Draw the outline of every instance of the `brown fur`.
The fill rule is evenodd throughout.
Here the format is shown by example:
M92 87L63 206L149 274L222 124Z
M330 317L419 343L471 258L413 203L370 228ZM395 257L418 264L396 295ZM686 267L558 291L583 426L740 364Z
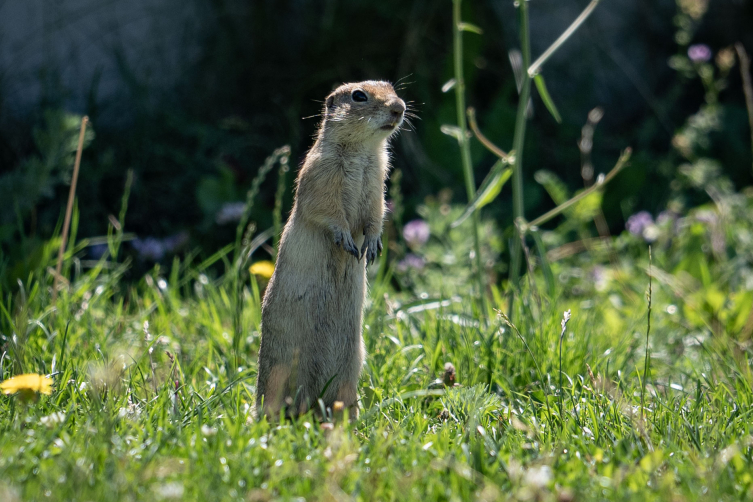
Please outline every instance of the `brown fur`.
M362 337L362 312L366 289L366 264L373 261L382 249L381 236L384 211L384 190L389 168L388 141L402 123L405 105L388 82L369 81L342 85L327 97L316 141L308 153L298 176L296 198L291 216L282 233L275 271L266 291L262 307L262 335L257 386L257 411L275 418L284 407L286 415L296 415L316 406L319 397L330 408L335 401L342 401L354 417L357 413L357 385L365 355ZM367 102L357 101L364 96L356 92L366 94Z

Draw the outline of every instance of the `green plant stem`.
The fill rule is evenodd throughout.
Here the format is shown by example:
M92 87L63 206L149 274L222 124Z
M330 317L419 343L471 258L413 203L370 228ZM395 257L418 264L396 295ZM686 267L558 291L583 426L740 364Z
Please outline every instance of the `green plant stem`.
M563 378L562 365L562 348L567 324L571 316L570 309L564 312L562 321L561 322L561 331L559 339L559 407L561 428L564 428L563 401L563 387L562 382Z
M501 160L508 162L510 156L506 153L487 138L480 130L476 121L475 108L469 107L467 111L468 120L471 130L478 140L484 146Z
M463 54L461 20L461 12L462 0L453 0L454 63L457 122L460 130L460 136L458 140L461 152L461 157L468 199L470 203L474 198L476 190L474 175L471 162L470 146L467 131L465 96L465 86L463 72ZM475 211L472 216L476 275L479 299L484 298L484 285L479 236L479 215Z
M524 208L522 171L523 167L523 153L526 125L526 111L530 97L531 79L527 72L524 72L519 99L513 144L514 154L514 160L512 180L513 200L513 214L515 221L524 218ZM528 12L528 0L519 1L520 17L520 30L523 64L526 69L530 64L530 42ZM509 312L512 313L515 292L518 288L519 276L519 271L521 263L521 241L513 237L511 251L510 278L511 289L509 305Z
M539 71L541 67L569 38L591 14L598 4L600 0L592 0L588 6L583 11L575 20L541 56L529 67L526 62L527 73L530 78L533 78Z
M561 334L559 338L559 408L561 428L565 427L564 426L563 403L563 389L562 382L563 378L562 367L562 349L565 330L564 323Z
M647 329L644 366L644 374L641 389L641 424L643 422L645 411L645 405L644 401L650 361L649 339L651 324L652 292L652 269L651 271L652 259L651 246L649 246L649 289L647 295L648 308L647 321Z
M633 150L629 147L624 150L613 169L601 180L597 180L597 182L587 189L572 198L549 211L526 225L521 226L522 231L526 232L530 229L545 223L595 191L602 189L608 183L626 166Z
M750 59L742 43L738 42L735 46L737 52L740 65L740 70L748 115L751 138L751 148L753 152L753 81L751 80L750 67Z
M121 207L118 220L115 222L111 221L111 225L116 232L111 244L110 239L108 239L108 248L114 261L117 259L121 245L125 237L124 233L125 217L127 213L128 203L132 186L134 174L133 169L129 169L127 172L124 190L121 200ZM115 223L117 223L117 227L115 227Z

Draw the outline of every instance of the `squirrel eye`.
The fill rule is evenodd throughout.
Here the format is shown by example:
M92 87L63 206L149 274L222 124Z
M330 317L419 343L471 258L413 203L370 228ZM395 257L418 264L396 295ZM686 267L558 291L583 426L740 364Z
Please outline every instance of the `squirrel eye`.
M366 102L368 99L367 95L361 90L354 90L352 94L352 100L356 102Z

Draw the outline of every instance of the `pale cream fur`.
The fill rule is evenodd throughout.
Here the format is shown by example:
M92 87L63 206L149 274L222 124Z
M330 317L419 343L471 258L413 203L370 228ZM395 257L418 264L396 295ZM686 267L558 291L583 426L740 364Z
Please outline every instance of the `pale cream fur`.
M357 413L357 386L365 355L362 333L363 304L366 293L366 265L374 260L382 248L381 237L384 214L384 191L389 169L388 139L396 132L403 120L405 105L388 82L368 81L342 85L327 97L317 137L299 172L294 207L282 234L275 271L266 291L262 307L262 334L257 385L257 410L275 419L284 407L286 416L301 414L313 406L316 410L319 397L327 408L336 401L342 401L353 418Z

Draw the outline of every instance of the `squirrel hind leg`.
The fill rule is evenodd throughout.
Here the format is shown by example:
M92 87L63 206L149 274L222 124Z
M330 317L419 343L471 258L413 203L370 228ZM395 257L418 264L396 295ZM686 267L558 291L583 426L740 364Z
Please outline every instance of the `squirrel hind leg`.
M357 419L359 414L357 384L354 382L343 382L340 386L337 393L336 401L342 403L343 407L348 409L348 415L351 420Z
M288 365L283 364L279 364L272 367L267 375L263 386L259 385L257 400L257 411L260 417L265 415L270 419L274 419L278 417L283 406L286 406L286 395L289 385L291 369Z

